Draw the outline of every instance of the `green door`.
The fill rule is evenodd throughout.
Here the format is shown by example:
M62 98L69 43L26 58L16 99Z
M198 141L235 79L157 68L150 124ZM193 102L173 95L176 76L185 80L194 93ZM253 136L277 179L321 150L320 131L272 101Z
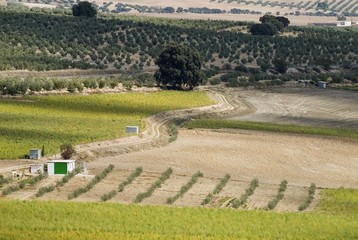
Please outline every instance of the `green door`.
M55 163L54 169L55 167L54 172L56 174L67 174L67 163Z

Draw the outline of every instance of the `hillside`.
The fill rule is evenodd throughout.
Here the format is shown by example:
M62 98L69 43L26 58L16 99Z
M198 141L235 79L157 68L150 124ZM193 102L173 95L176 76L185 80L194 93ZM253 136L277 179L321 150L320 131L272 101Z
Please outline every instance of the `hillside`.
M290 27L285 33L277 37L261 36L253 36L247 33L248 23L227 21L179 20L162 20L158 18L142 18L124 15L118 17L104 16L93 19L82 19L69 16L58 10L44 12L35 10L21 12L1 9L0 24L3 28L1 33L0 66L0 71L17 70L28 70L37 71L67 69L113 69L124 72L134 72L153 71L156 67L154 61L166 44L170 42L178 42L186 44L198 50L203 58L208 77L216 73L221 69L226 70L236 70L244 74L249 73L255 76L254 80L267 79L272 79L272 72L267 71L275 65L274 59L281 59L289 67L301 68L293 72L300 74L298 78L315 78L311 76L328 72L336 74L345 74L347 70L337 71L337 67L352 68L358 61L358 48L356 44L358 37L358 32L354 29L316 28ZM343 77L354 81L356 75Z

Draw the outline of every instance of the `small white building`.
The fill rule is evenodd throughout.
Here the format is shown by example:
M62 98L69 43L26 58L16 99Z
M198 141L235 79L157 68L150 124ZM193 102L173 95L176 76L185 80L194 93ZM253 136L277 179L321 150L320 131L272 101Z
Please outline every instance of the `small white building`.
M35 160L41 159L41 149L30 149L30 159L37 159Z
M126 133L129 134L134 134L138 135L139 133L139 127L137 126L126 126Z
M75 168L75 160L53 160L47 162L47 167L48 175L66 174L74 170Z
M30 166L30 172L31 174L42 173L44 172L44 165L42 164L34 164Z
M318 82L318 87L322 89L325 89L327 86L327 82L321 81Z

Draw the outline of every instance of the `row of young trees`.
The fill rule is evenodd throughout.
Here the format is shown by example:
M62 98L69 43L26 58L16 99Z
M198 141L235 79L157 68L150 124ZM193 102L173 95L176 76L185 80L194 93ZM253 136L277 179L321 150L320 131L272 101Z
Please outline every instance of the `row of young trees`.
M273 59L279 59L283 61L289 66L321 65L326 62L330 65L337 65L358 62L358 32L350 29L344 30L294 27L288 27L288 31L292 31L292 37L253 36L233 30L226 30L234 26L245 27L241 22L177 20L139 19L131 17L107 18L102 17L92 18L76 18L71 16L53 15L43 13L23 12L12 12L8 10L0 9L0 24L2 28L0 35L0 70L20 69L37 70L68 69L73 68L85 69L92 68L112 68L123 69L131 67L138 70L154 65L156 59L164 48L171 42L188 45L197 50L203 59L203 65L207 67L212 64L219 67L230 64L233 68L237 66L257 64L263 68L274 65Z

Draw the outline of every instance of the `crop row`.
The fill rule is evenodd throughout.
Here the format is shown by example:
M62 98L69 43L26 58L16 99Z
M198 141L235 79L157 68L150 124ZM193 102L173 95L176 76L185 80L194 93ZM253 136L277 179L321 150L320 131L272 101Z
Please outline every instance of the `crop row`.
M149 74L141 74L134 77L129 78L123 77L116 77L112 76L104 78L75 78L68 80L61 78L37 78L29 77L25 79L20 78L16 77L14 78L10 78L0 79L0 92L4 95L10 95L23 94L44 91L62 90L66 90L71 93L78 92L83 92L84 89L101 89L107 87L112 88L116 88L121 83L127 90L131 89L133 85L141 87L143 86L152 87L156 85L156 81L155 81L153 76Z
M288 181L284 180L283 181L282 180L278 189L278 194L270 201L265 209L270 210L274 209L277 205L280 200L284 197L284 193L286 189Z
M172 197L170 197L167 199L167 203L169 204L173 204L177 199L181 197L188 191L189 191L192 186L197 182L200 177L203 177L203 174L199 171L194 174L193 174L191 178L186 184L182 186L177 194Z
M309 207L312 202L313 201L316 189L316 185L313 183L312 182L308 190L308 196L304 202L299 206L298 210L301 211L302 211Z
M134 203L138 203L142 202L145 198L147 198L151 196L155 190L155 189L160 188L163 183L168 179L169 179L173 171L171 168L169 168L164 172L163 172L159 179L154 182L147 190L146 192L140 193L138 194L134 200Z
M70 200L76 198L80 195L89 191L90 190L97 184L101 181L113 170L114 166L115 165L110 165L100 173L95 176L85 187L81 187L76 189L71 193L68 195L68 199Z
M8 195L10 194L26 187L26 185L32 186L39 182L40 181L48 177L48 175L46 174L40 174L36 176L31 178L22 180L20 181L15 185L10 186L2 190L2 195Z
M122 192L125 188L125 187L133 182L135 178L136 178L141 174L143 170L142 167L137 167L127 178L126 180L122 181L119 185L117 190L113 190L108 193L107 193L102 196L101 195L101 200L104 202L109 200L115 196L118 192Z
M244 194L241 195L239 199L235 198L232 202L232 206L233 208L237 208L246 203L249 196L253 195L254 192L257 187L258 187L259 182L256 178L251 181L249 186L246 190Z
M231 176L228 174L226 174L215 187L212 193L209 193L204 199L201 204L201 205L205 205L211 202L214 196L215 195L221 192L222 190L228 182Z
M47 193L54 191L56 187L59 187L64 185L65 184L72 178L77 174L81 172L83 169L80 167L76 167L74 170L68 173L59 180L55 183L57 184L52 184L48 186L44 187L42 187L37 191L36 196L36 197L40 197Z
M355 43L358 37L356 31L341 31L333 29L318 29L295 27L290 30L299 33L297 37L278 37L254 36L236 31L222 30L228 26L232 27L245 25L245 23L221 22L210 21L205 24L199 21L185 20L169 21L147 19L143 20L132 19L121 16L117 17L101 17L94 19L80 19L72 17L29 12L25 13L9 12L0 9L0 25L3 26L0 43L0 70L20 69L37 70L43 70L77 68L83 69L94 68L102 69L111 67L123 70L132 69L136 71L154 65L154 60L169 42L178 42L189 45L199 51L205 62L207 68L210 63L218 65L230 63L236 66L241 64L248 65L254 64L261 59L271 60L277 58L284 59L289 66L319 65L322 57L331 60L333 65L342 64L345 60L356 64L358 57L358 49Z

